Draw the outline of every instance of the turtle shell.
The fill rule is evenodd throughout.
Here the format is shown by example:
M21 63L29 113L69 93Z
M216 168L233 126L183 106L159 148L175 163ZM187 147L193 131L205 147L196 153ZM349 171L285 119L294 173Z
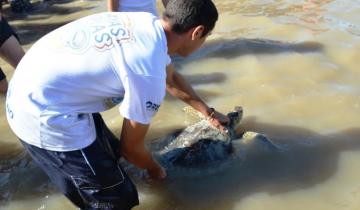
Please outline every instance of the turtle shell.
M160 155L162 158L162 163L185 166L192 166L225 159L232 150L231 147L231 142L236 136L235 128L239 124L242 118L243 112L241 107L235 107L234 111L228 113L229 121L228 126L226 124L227 132L222 132L211 124L206 118L196 123L187 127L176 135L162 151L160 151Z

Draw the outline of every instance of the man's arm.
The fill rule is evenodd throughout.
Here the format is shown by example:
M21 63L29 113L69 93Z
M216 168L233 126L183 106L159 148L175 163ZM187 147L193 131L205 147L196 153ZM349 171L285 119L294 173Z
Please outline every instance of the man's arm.
M141 168L146 169L152 179L163 179L166 177L166 173L164 169L158 164L153 159L151 154L145 147L144 141L149 125L141 124L131 120L124 118L124 120L121 134L121 138L120 152L123 157L128 161Z
M202 113L206 117L208 117L211 123L218 128L225 131L225 128L221 125L228 122L228 118L224 115L207 106L207 105L196 93L193 89L180 74L175 71L173 66L169 65L167 68L167 91L172 95L180 99L191 106L195 109Z
M108 11L111 12L117 12L119 8L119 0L108 0Z

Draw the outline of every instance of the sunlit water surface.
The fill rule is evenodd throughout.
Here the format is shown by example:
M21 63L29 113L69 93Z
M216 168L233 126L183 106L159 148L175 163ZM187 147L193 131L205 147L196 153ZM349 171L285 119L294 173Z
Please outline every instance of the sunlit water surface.
M240 129L266 134L274 142L285 149L280 152L264 151L259 146L244 148L245 157L225 162L207 169L186 171L159 184L149 184L135 177L139 191L141 204L136 210L190 210L194 209L215 210L223 209L246 210L301 210L305 209L328 210L356 210L360 209L360 101L360 0L214 0L220 12L220 18L214 31L203 48L188 58L174 60L176 67L191 83L204 100L219 111L228 112L237 104L244 107L244 118ZM75 209L70 202L56 190L41 171L32 162L28 163L21 155L21 147L7 125L4 109L4 98L0 98L0 163L2 170L0 177L0 209L9 210L48 209L52 210ZM78 17L105 10L105 3L98 1L54 1L49 3L40 3L31 14L8 17L21 37L26 50L44 33ZM187 126L196 121L182 112L183 103L168 96L153 121L147 140L154 141L177 129ZM114 108L103 115L111 129L119 135L122 119ZM10 79L12 69L1 62ZM12 15L6 10L6 15Z

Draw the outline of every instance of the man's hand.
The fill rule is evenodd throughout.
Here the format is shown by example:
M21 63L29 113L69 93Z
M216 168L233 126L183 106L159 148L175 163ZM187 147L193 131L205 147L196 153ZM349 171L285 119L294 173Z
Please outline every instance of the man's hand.
M150 179L153 180L160 180L160 181L165 179L167 175L167 174L164 168L159 165L157 165L159 166L151 169L147 169L147 173L148 173Z
M198 96L194 90L186 80L178 73L174 69L173 65L169 65L167 68L167 91L172 95L180 99L204 115L210 122L212 124L223 132L227 132L227 130L224 126L229 122L229 118L227 116L220 113L208 107L204 101Z
M145 169L148 173L151 179L156 180L161 180L166 177L166 173L164 169L154 160L150 152L145 148L144 141L145 136L148 129L149 125L141 124L131 120L124 118L123 126L122 128L120 144L121 144L120 149L120 153L126 160L140 168Z
M207 117L206 118L210 123L221 131L223 132L227 132L227 130L225 126L223 125L227 125L229 122L229 117L213 109L211 109L211 110Z

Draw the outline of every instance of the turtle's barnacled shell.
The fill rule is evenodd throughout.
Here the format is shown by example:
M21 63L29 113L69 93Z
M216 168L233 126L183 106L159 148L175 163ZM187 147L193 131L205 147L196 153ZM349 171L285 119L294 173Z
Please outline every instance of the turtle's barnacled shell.
M194 166L216 161L220 161L228 157L229 153L232 151L231 142L236 137L235 128L241 121L243 112L241 107L235 107L234 111L227 114L230 120L226 127L228 131L225 133L211 125L209 121L205 119L186 128L177 135L160 153L160 162L166 165Z

